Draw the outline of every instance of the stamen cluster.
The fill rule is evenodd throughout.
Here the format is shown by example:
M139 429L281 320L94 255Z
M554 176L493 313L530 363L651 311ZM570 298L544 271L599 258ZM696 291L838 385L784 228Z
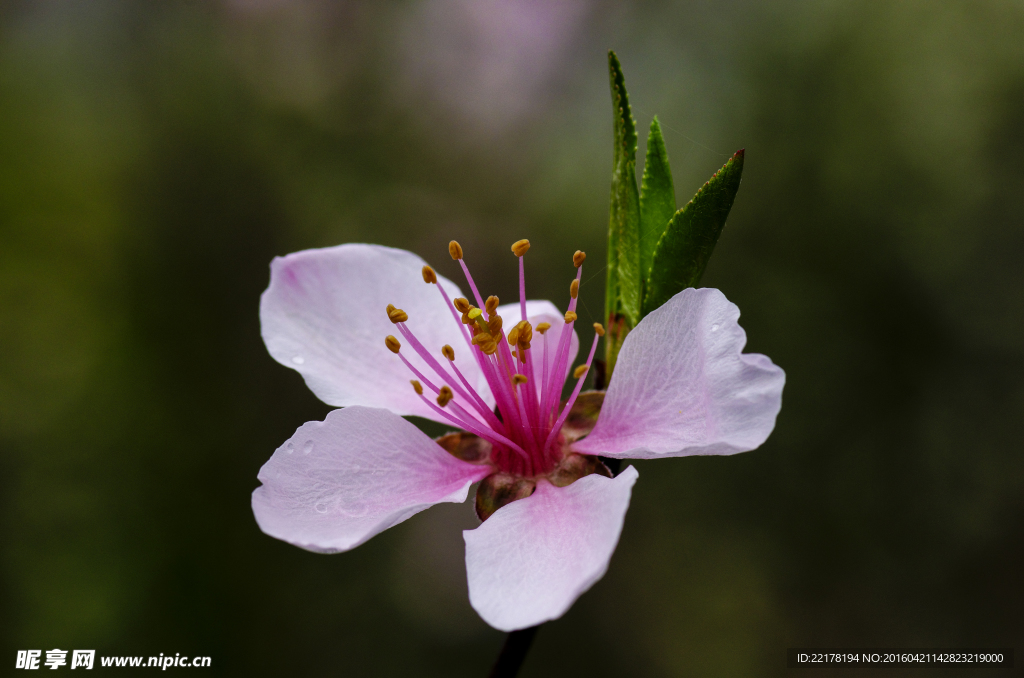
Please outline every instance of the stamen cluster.
M492 443L491 462L502 471L525 477L545 475L557 467L565 455L564 445L559 432L581 390L604 328L595 322L596 333L587 360L572 372L577 382L568 401L561 403L562 388L569 371L570 347L585 253L577 250L572 259L577 272L570 286L570 298L564 323L556 339L548 335L551 325L544 321L534 328L527 318L526 309L524 256L531 246L528 240L519 240L510 247L519 261L519 320L505 332L505 320L497 313L499 297L482 298L465 262L463 248L455 241L449 242L449 254L460 264L477 305L464 298L450 299L430 266L423 266L423 282L435 285L463 335L470 357L481 369L496 406L494 410L458 368L455 349L445 344L439 351L448 364L443 364L416 337L407 325L409 317L403 310L388 304L387 315L409 346L420 356L433 373L428 376L411 364L401 352L402 343L393 335L386 336L385 345L403 361L415 378L410 383L422 400L445 420ZM534 354L534 329L542 337L543 357L539 366ZM436 395L433 401L425 394L426 389Z

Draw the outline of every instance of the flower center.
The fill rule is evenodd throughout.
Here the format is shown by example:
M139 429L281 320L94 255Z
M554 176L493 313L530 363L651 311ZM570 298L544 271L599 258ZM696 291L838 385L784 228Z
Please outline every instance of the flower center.
M605 329L598 323L593 324L596 332L587 360L571 372L576 384L567 402L561 403L562 388L569 373L570 347L585 253L577 251L572 258L577 273L570 285L570 297L564 325L555 333L546 321L534 327L527 318L524 257L531 245L527 239L513 243L511 250L519 260L519 317L512 325L498 314L499 297L482 298L467 266L461 246L454 240L449 245L450 256L460 264L477 305L464 298L450 299L430 266L423 266L423 282L435 285L459 326L470 356L481 370L496 406L492 409L459 368L455 350L449 344L439 348L444 364L417 339L407 324L408 314L392 305L387 306L388 316L406 342L428 366L428 375L420 371L401 353L401 341L391 334L384 341L416 377L411 384L422 400L445 420L492 443L491 461L499 470L519 476L531 477L551 473L566 455L559 432L579 394L594 357L597 344ZM433 401L424 391L433 392ZM537 356L537 343L543 352Z

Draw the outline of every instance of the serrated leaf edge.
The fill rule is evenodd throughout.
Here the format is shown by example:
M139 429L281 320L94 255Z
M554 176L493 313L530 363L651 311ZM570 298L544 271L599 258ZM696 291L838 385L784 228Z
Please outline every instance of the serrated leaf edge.
M682 207L677 210L666 225L664 230L655 247L655 253L657 252L662 242L667 235L669 226L676 217L690 207L720 174L736 161L737 156L741 157L745 157L745 148L739 150L700 187L691 199ZM652 266L645 281L644 289L646 294L651 284L653 265L652 261ZM641 319L647 314L643 312L645 298L641 304ZM723 223L723 231L726 224L727 223Z

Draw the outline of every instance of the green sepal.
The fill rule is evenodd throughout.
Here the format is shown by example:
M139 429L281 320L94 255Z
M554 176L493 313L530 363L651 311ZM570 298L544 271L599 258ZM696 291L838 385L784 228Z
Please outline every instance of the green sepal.
M605 316L609 319L623 315L631 329L640 319L643 275L640 268L640 208L636 177L637 134L619 61L613 51L609 51L609 72L614 118L614 146L609 219L609 237Z
M676 211L676 204L673 183L668 156L657 116L651 121L640 193L640 231L639 240L641 276L645 282L649 277L656 246Z
M698 284L725 224L741 180L744 154L742 148L702 187L688 204L675 213L655 249L651 272L646 284L643 305L643 316L661 306L673 296L684 289Z

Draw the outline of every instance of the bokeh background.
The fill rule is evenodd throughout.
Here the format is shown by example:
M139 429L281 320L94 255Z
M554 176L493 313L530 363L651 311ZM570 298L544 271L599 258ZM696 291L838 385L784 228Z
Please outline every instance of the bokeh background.
M96 648L100 654L211 654L214 676L483 676L504 640L468 607L460 530L475 525L470 505L437 507L341 556L310 554L259 533L248 504L260 465L300 425L329 411L261 343L257 308L273 255L356 240L415 250L457 280L445 244L459 238L485 291L513 299L516 281L509 243L527 237L530 295L564 302L572 250L585 249L594 263L581 291L583 320L600 320L612 146L605 50L618 50L641 131L656 112L663 125L681 204L739 147L748 149L742 188L704 280L740 305L751 351L766 353L789 375L776 431L761 450L733 457L637 462L640 477L611 570L564 618L541 629L522 676L786 676L785 649L794 646L1024 646L1024 4L1005 0L621 2L603 0L557 3L524 0L72 2L24 1L0 4L0 645L5 665L19 648Z

